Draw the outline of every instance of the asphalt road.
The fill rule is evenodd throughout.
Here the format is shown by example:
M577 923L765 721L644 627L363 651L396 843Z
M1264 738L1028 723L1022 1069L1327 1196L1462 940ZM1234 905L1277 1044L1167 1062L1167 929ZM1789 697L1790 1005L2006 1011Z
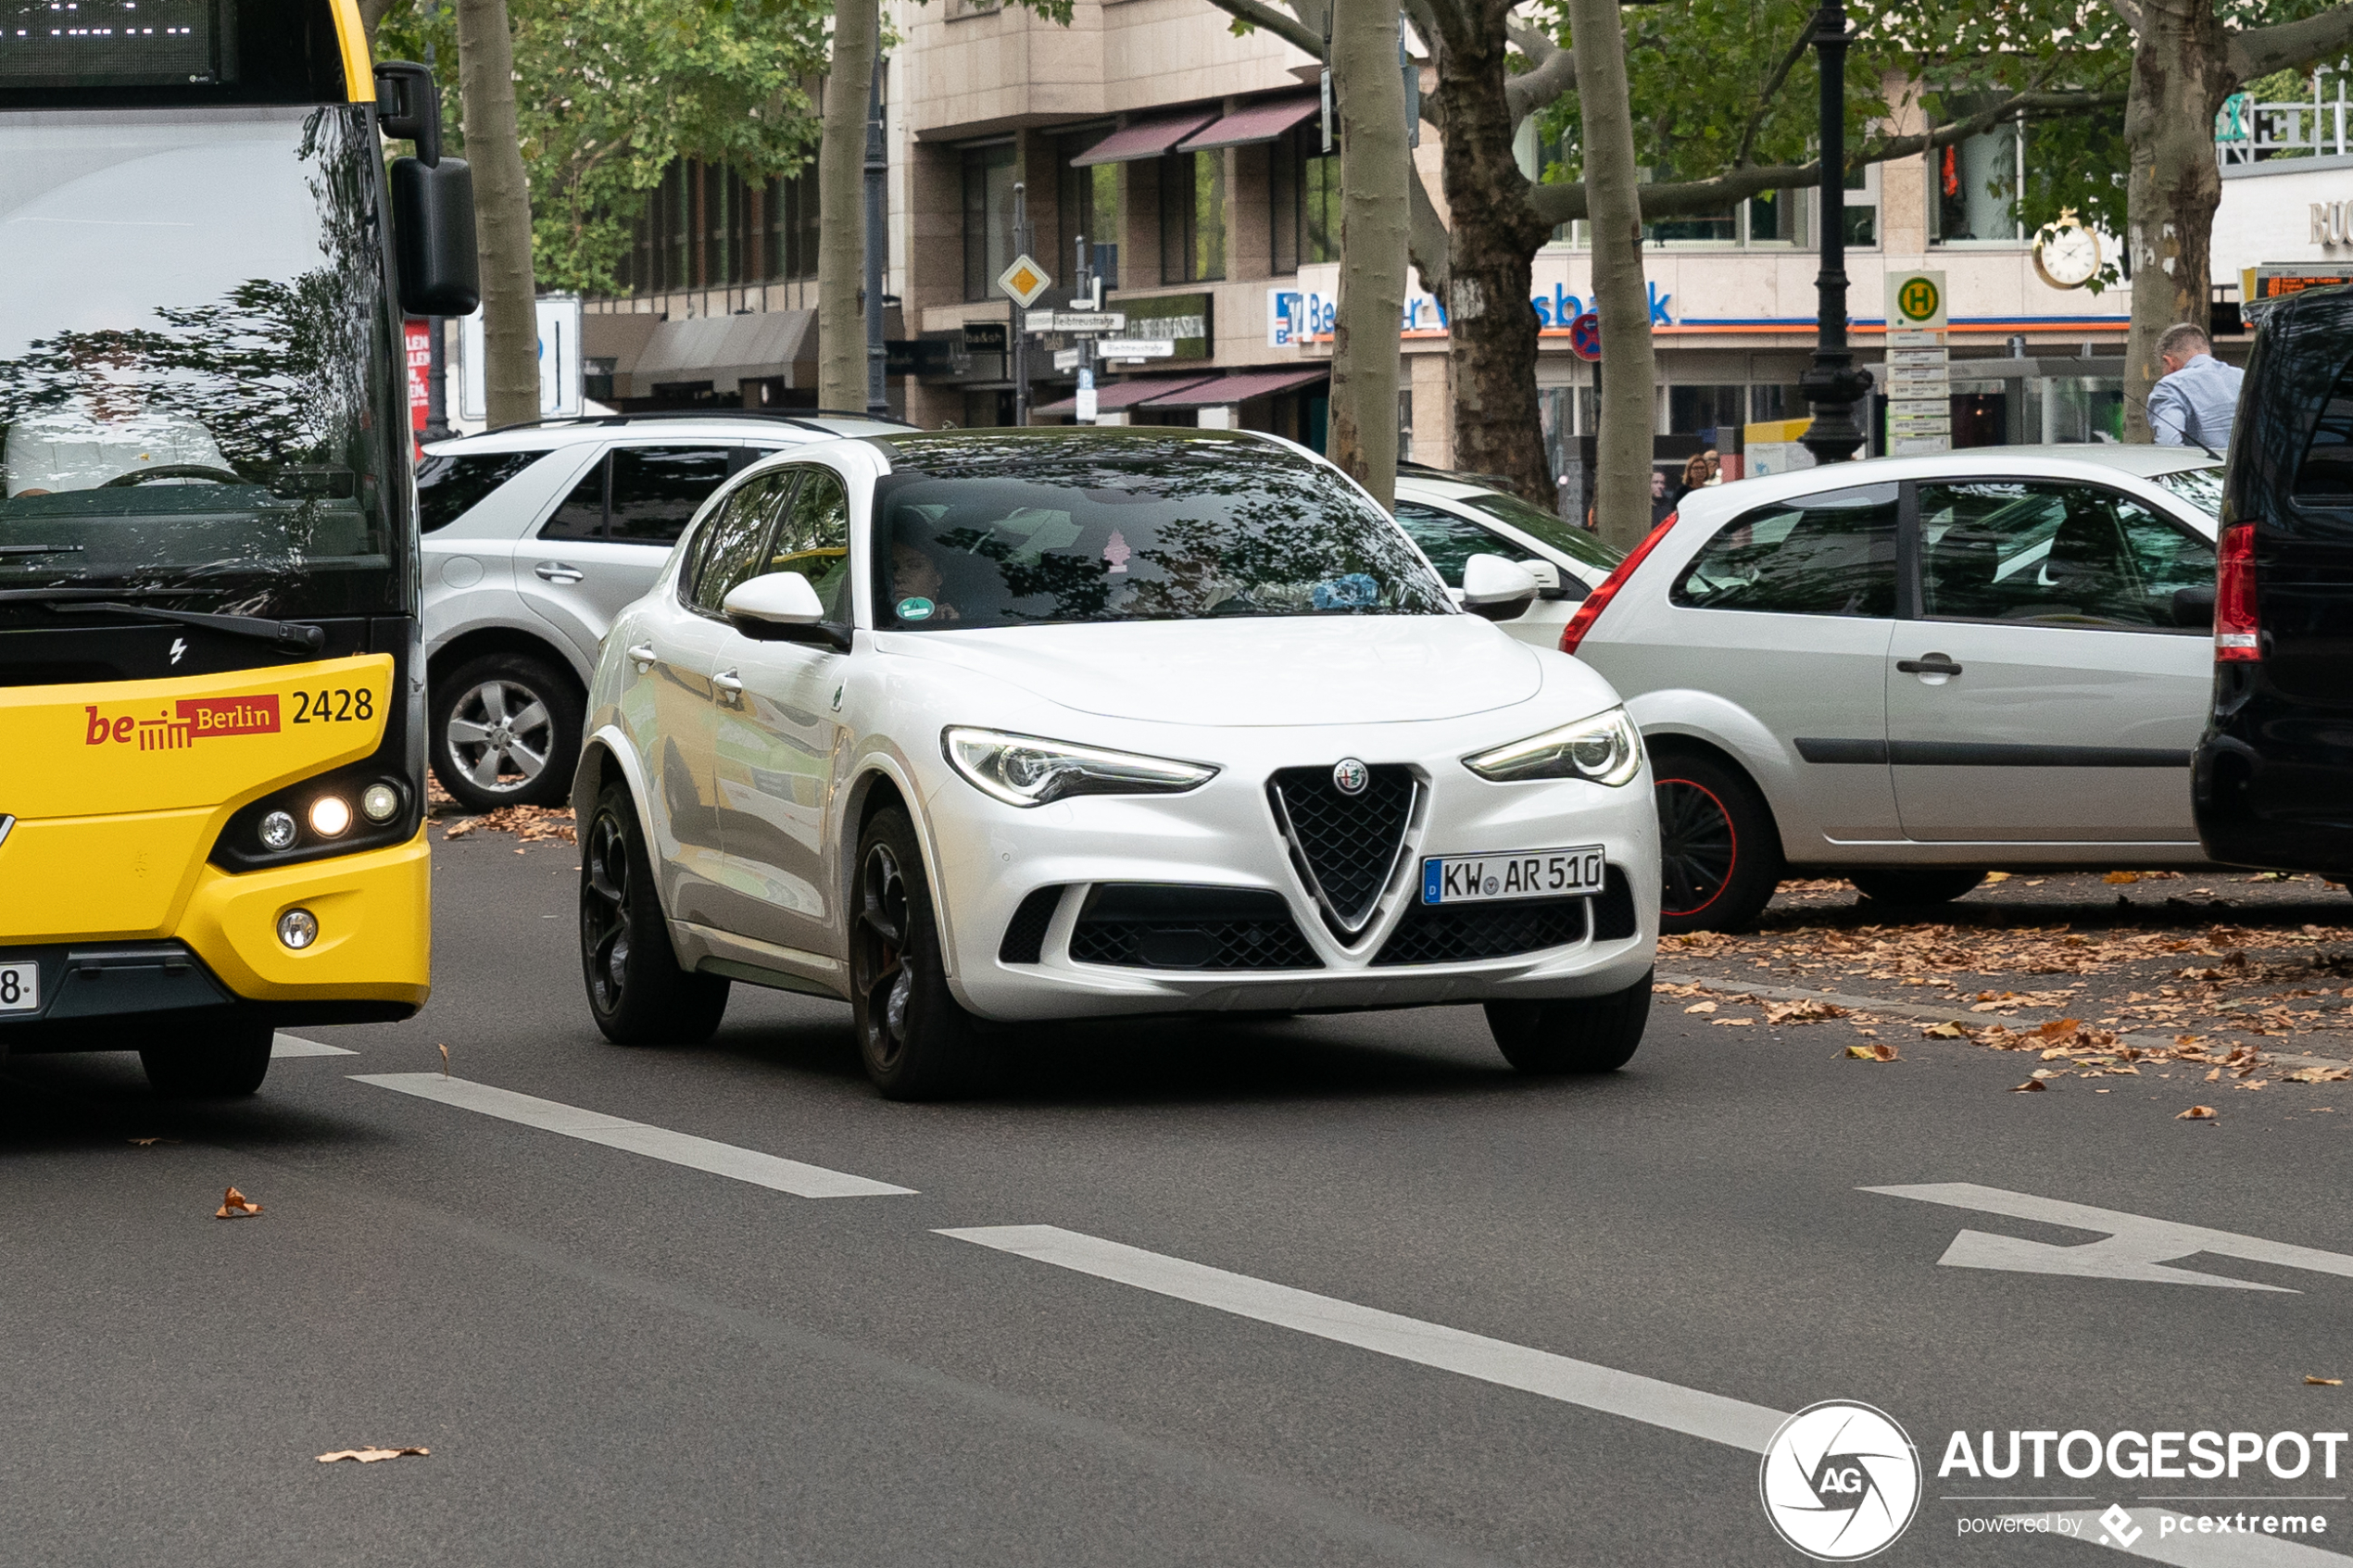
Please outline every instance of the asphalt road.
M1863 1189L1962 1183L2322 1250L2353 1270L2353 1213L2343 1201L2353 1085L2340 1112L2180 1123L2183 1085L2017 1095L2015 1058L1911 1040L1891 1065L1848 1060L1844 1032L1716 1028L1664 998L1635 1061L1601 1081L1529 1083L1508 1072L1470 1008L1266 1022L1145 1023L1040 1032L998 1098L962 1106L893 1106L868 1091L841 1006L738 986L723 1033L705 1047L622 1050L587 1022L573 948L573 848L482 834L437 849L436 993L409 1024L304 1032L350 1053L283 1059L250 1103L180 1110L151 1099L131 1057L17 1059L0 1072L0 1562L26 1564L640 1563L1792 1563L1758 1501L1759 1431L1817 1400L1865 1400L1903 1424L1927 1468L1918 1515L1883 1562L2084 1561L2089 1537L1963 1535L1964 1520L2126 1506L2141 1555L2186 1563L2318 1562L2312 1546L2353 1551L2346 1474L2195 1481L1937 1476L1954 1430L2325 1432L2353 1425L2352 1390L2304 1382L2353 1374L2353 1279L2314 1261L2173 1253L2165 1266L2284 1289L1939 1265L1961 1231L2075 1245L2105 1233ZM2155 1511L2322 1514L2331 1532L2309 1545L2160 1535ZM479 1085L658 1128L576 1135L487 1112ZM912 1191L811 1198L806 1166ZM366 1444L428 1446L430 1456L321 1465L315 1455ZM264 1206L258 1217L212 1218L230 1184Z

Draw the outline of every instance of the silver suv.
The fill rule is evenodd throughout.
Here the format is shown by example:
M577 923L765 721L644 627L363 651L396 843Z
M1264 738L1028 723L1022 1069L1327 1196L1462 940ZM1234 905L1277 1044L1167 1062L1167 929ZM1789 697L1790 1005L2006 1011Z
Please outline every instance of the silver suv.
M585 691L613 616L650 587L673 544L706 498L731 474L767 455L808 443L911 428L862 415L718 412L599 416L510 427L428 445L417 471L423 560L431 763L439 781L462 805L479 811L514 804L557 805L566 797L578 753Z

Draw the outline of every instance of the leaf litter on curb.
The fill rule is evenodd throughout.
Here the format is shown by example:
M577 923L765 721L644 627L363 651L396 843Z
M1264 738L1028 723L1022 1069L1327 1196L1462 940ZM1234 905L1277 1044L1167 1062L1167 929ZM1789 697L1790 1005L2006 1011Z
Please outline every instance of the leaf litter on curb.
M422 1446L390 1448L371 1446L334 1451L317 1456L318 1462L326 1463L347 1460L366 1464L406 1456L428 1456L431 1449Z
M223 1220L259 1214L263 1207L247 1199L234 1185L226 1188L222 1207L216 1211L215 1218Z

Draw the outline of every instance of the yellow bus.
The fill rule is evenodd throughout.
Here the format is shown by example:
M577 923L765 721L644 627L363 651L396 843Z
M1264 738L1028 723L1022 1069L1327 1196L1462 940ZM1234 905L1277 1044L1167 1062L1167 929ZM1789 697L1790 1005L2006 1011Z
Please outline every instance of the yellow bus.
M422 67L371 62L354 0L0 0L0 1053L136 1048L157 1092L186 1097L250 1094L263 1080L278 1027L409 1017L429 991L429 922L418 539L399 316L467 312L476 296L470 177L460 160L440 157L437 94ZM388 138L415 141L415 156L385 163Z

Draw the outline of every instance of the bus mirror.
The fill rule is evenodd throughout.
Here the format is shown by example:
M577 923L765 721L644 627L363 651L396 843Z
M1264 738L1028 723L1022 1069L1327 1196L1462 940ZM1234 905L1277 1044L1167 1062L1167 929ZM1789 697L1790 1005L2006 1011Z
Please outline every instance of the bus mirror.
M417 158L429 169L438 165L441 156L441 120L438 90L428 67L406 61L384 61L377 64L374 72L378 97L377 117L381 133L395 140L409 140L415 144Z
M463 317L479 306L480 291L472 186L470 168L463 159L445 157L430 168L420 158L398 158L389 171L400 306L408 315L419 317Z

